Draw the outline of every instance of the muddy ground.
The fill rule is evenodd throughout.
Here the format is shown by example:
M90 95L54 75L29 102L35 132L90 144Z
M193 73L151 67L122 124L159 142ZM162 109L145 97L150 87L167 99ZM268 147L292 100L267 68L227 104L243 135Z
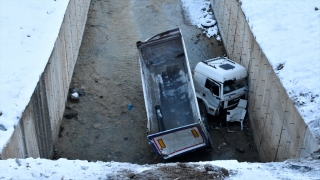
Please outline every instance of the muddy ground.
M175 162L204 161L226 159L235 159L239 161L259 162L257 153L253 141L253 137L247 121L245 121L245 130L240 131L240 124L231 124L230 128L236 131L228 134L224 121L209 116L210 132L213 142L214 150L205 152L201 151L192 153L175 158L169 161L165 161L155 154L146 137L146 127L147 121L142 89L138 60L138 52L135 45L137 41L145 40L158 33L180 27L184 37L191 68L192 70L197 62L225 54L225 50L222 44L213 38L209 39L197 28L188 24L188 20L184 18L180 0L96 0L92 0L90 6L87 22L78 58L70 87L83 89L85 95L80 96L80 102L72 102L68 100L64 118L61 124L61 132L55 146L55 158L78 159L92 161L110 161L127 162L139 164L152 164L162 162ZM133 105L131 110L126 109L129 103Z

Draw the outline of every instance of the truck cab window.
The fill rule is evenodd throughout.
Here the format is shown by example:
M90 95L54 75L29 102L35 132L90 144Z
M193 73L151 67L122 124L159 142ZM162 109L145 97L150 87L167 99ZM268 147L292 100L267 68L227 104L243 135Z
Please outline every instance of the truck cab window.
M219 96L219 85L212 81L208 79L207 78L205 85L205 87L211 91L211 92L217 96Z
M223 87L223 94L227 94L236 90L239 89L243 88L247 86L246 79L242 79L238 81L231 81L233 80L227 81L225 81Z

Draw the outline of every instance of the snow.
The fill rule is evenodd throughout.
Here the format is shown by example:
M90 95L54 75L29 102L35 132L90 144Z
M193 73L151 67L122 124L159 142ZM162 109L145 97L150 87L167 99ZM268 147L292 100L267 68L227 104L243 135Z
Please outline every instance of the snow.
M296 107L312 133L318 139L320 139L320 50L320 10L315 10L320 7L320 0L312 0L304 1L300 0L288 1L261 1L241 0L241 7L245 15L252 32L256 39L278 76L288 95L294 102Z
M218 31L218 26L217 28L216 22L213 18L213 13L211 9L210 8L210 1L202 0L181 0L182 2L182 7L184 11L184 15L191 25L194 25L203 30L203 34L204 32L208 38L213 37L215 37L218 41L222 41Z
M79 96L80 95L76 92L75 92L71 94L73 97L78 98Z
M28 158L26 159L12 159L4 160L0 161L0 165L1 169L0 179L65 179L96 179L100 178L105 179L109 176L120 174L123 170L134 172L140 172L151 168L147 165L143 166L127 163L107 162L90 162L78 160L74 160L60 159L56 161L49 160L45 159L38 159ZM118 177L119 179L124 178L120 175Z
M89 162L81 160L74 160L60 159L55 161L44 159L38 159L28 158L26 159L16 159L0 160L0 164L1 170L0 179L127 179L145 171L151 171L155 172L159 167L169 167L166 169L174 169L179 166L179 163L171 163L151 165L139 165L127 163L112 162L103 162L99 161L95 162ZM185 163L185 166L195 169L204 173L210 173L210 171L205 171L204 165L214 165L228 169L229 175L228 179L259 179L263 180L276 179L290 179L294 180L307 179L318 179L320 176L320 164L319 157L308 158L299 160L289 160L284 162L262 163L250 163L244 162L240 163L235 160L199 162L195 163ZM158 173L149 173L150 175L154 174L154 179L158 178L162 179L162 175L167 172ZM173 171L176 176L179 177L179 171ZM191 179L195 177L190 175ZM196 177L198 180L202 177Z
M5 126L6 131L0 130L0 153L10 138L14 130L14 126L18 124L20 118L24 110L29 102L41 75L43 72L53 49L56 39L58 35L69 0L52 0L36 1L28 0L20 1L0 0L0 25L1 29L0 34L0 109L1 114L0 118L0 125Z

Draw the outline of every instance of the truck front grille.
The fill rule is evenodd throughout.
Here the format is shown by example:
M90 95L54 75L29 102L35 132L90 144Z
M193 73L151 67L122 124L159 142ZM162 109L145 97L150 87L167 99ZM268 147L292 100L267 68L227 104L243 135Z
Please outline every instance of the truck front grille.
M238 106L238 104L241 98L242 99L246 99L246 94L243 94L243 95L230 100L227 102L227 108L234 108L237 104Z

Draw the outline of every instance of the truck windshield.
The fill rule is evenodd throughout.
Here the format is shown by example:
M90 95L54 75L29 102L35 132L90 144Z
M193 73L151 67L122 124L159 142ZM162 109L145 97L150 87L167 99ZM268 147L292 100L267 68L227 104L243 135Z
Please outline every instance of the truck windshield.
M227 81L224 83L223 90L223 94L227 94L236 90L244 87L247 86L246 80L244 79L242 79L238 81Z

